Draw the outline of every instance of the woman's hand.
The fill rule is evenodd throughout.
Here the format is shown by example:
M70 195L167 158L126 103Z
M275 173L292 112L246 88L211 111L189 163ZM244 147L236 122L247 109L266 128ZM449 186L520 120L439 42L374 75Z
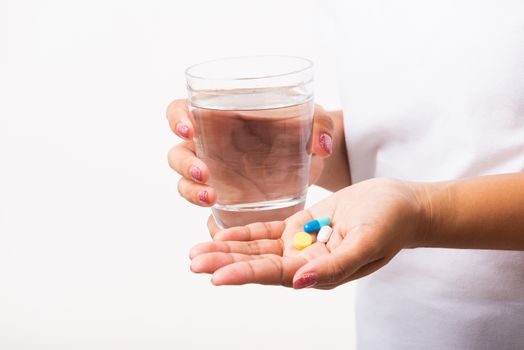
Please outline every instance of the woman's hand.
M194 204L201 206L210 206L214 204L216 200L216 192L206 184L209 177L209 170L205 163L196 157L196 151L193 139L195 135L195 131L190 118L190 114L186 100L174 100L168 107L166 114L171 130L184 141L173 147L168 154L168 162L171 168L183 177L178 181L178 190L182 197Z
M195 130L186 100L175 100L168 106L167 113L169 124L173 132L184 140L169 151L168 158L169 165L182 176L178 184L179 193L188 201L199 206L210 206L214 204L217 198L216 191L208 185L208 180L211 175L208 166L197 157L194 140ZM334 124L330 115L319 106L315 106L312 151L312 158L309 184L315 183L321 175L325 159L330 156L333 151L333 144ZM216 130L217 134L224 130Z
M349 281L368 275L385 265L403 248L417 246L424 238L429 223L425 191L421 185L389 179L372 179L340 190L307 210L300 211L284 221L269 222L218 230L212 218L207 222L214 241L194 246L190 253L192 272L213 274L212 281L215 285L237 285L251 283L284 285L296 288L313 287L321 289L330 289ZM303 230L303 225L309 221L324 216L331 217L333 232L327 244L316 242L300 252L293 245L294 234Z

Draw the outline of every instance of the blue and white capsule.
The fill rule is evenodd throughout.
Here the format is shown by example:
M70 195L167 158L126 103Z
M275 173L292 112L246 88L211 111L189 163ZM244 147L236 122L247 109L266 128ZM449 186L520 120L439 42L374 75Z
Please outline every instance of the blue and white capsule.
M331 222L329 217L322 217L317 219L316 219L305 224L304 227L304 232L311 233L318 231L323 226L329 226Z

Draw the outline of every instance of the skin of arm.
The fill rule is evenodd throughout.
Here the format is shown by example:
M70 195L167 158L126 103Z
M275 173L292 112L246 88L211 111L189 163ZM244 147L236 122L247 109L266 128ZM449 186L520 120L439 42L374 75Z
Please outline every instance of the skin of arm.
M420 184L420 191L427 197L426 201L428 229L418 245L424 247L518 250L524 250L524 173L507 174L475 177L443 182ZM351 178L344 131L343 111L329 111L334 127L333 138L334 142L332 155L324 161L324 165L321 175L315 184L325 189L334 192L351 185Z
M331 117L333 122L333 152L331 156L324 161L324 166L320 177L315 184L329 191L335 192L351 184L350 170L345 138L344 129L343 112L339 110L327 112Z
M342 111L324 112L332 122L333 150L328 158L316 157L321 170L314 183L334 193L311 207L295 214L283 221L253 224L221 230L210 216L208 227L214 241L195 246L190 253L192 272L213 274L212 282L216 285L234 285L252 283L284 285L299 289L307 287L330 289L370 274L384 266L402 249L430 247L468 249L524 250L524 172L516 173L473 177L441 182L420 183L386 178L375 178L351 184L348 156L346 149ZM312 219L325 216L331 217L333 233L326 245L316 242L302 251L295 249L293 245L294 234L302 229L304 224Z
M428 247L512 250L524 250L524 173L509 174L473 177L445 182L420 183L384 178L369 179L344 188L305 210L298 212L284 221L260 223L214 231L212 241L195 246L190 253L192 271L199 273L212 273L214 285L234 285L252 283L285 285L298 289L309 287L329 289L370 274L384 266L402 249ZM302 229L303 224L317 217L331 217L333 232L327 244L317 242L302 250L297 250L293 245L294 234Z
M426 213L428 230L421 236L422 240L416 245L423 247L461 248L484 249L524 250L524 173L506 174L466 178L453 181L419 184L420 191L426 198ZM344 131L343 111L328 111L333 121L333 154L324 160L324 165L321 175L315 184L325 189L334 192L351 185L351 178Z
M418 246L426 247L524 250L524 173L509 174L475 177L445 182L420 184L421 192L426 196L428 224L428 228ZM344 131L343 111L328 111L333 121L333 154L325 160L322 172L316 184L325 189L334 192L351 185L351 178Z
M473 177L448 182L421 184L421 190L426 198L427 233L421 237L422 241L416 246L429 247L515 250L524 250L524 173L509 174Z

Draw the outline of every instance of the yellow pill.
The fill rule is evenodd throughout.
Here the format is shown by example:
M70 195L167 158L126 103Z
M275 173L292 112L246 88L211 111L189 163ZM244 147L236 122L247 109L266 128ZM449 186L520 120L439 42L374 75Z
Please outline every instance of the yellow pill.
M309 234L304 232L299 232L294 235L294 245L296 249L301 250L311 245L313 241L313 237Z

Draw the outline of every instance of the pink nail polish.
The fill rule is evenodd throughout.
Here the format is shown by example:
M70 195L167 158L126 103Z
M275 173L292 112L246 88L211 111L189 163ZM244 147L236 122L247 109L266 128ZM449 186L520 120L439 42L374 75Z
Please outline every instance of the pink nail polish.
M192 178L198 181L201 181L201 172L199 168L195 166L191 166L190 169L190 174Z
M332 140L331 136L325 133L324 133L320 135L319 141L321 148L329 154L333 153L332 152Z
M293 288L296 289L300 289L304 288L313 287L317 282L317 276L315 273L309 272L310 273L305 273L300 276L293 284Z
M198 192L198 199L203 202L208 203L209 199L208 191L207 190L203 190Z
M178 132L182 137L187 138L189 137L189 126L184 123L181 122L177 124L176 128Z

